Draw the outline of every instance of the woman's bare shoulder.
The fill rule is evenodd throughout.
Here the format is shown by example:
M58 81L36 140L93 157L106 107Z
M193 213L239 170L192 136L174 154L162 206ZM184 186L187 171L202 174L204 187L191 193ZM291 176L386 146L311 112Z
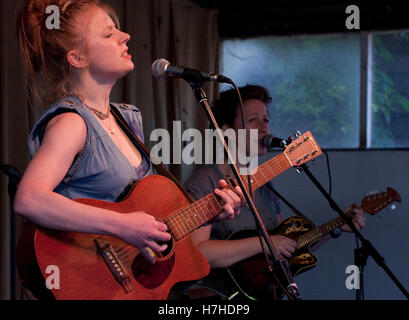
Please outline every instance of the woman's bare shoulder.
M78 114L74 112L67 112L58 115L52 118L48 123L45 129L45 131L42 145L50 143L53 144L57 143L60 144L64 144L73 148L78 152L83 149L86 139L87 131L87 127L85 122L83 118Z

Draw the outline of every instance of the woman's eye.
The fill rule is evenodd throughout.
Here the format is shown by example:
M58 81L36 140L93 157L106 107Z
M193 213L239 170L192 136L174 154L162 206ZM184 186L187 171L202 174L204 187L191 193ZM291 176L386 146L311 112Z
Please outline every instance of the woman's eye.
M110 38L112 35L112 33L111 33L107 35L106 34L106 38Z

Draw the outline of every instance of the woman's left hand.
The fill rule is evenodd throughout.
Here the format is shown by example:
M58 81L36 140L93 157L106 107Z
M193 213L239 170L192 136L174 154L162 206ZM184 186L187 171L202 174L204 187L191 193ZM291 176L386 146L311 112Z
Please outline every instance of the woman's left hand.
M233 191L229 188L227 182L223 179L218 181L218 188L214 189L215 194L219 196L225 203L223 207L223 212L214 218L209 221L209 223L221 222L222 221L234 219L240 212L240 209L247 203L243 195L242 191L239 186L236 186Z

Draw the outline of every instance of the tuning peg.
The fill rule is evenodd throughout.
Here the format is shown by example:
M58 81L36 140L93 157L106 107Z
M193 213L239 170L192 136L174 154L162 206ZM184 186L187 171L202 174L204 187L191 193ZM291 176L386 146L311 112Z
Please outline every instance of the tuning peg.
M299 174L303 172L303 168L300 166L298 167L296 167L297 174L298 172Z
M313 165L317 165L317 161L316 163L315 159L311 160L311 161Z
M301 136L301 135L300 131L296 130L298 131L295 131L294 135L296 139L297 138Z
M377 190L372 190L368 192L365 194L366 197L374 195L379 193L379 191Z

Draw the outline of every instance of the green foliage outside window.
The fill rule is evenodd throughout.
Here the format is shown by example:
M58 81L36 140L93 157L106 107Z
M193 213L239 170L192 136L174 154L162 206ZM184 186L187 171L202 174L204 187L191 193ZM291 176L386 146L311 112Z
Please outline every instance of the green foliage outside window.
M264 37L241 40L226 40L223 45L222 64L222 72L240 86L248 84L257 84L267 87L274 101L270 104L271 132L285 138L297 130L303 131L310 130L322 148L357 148L359 144L360 108L365 106L360 106L360 95L368 92L361 92L360 84L361 68L361 39L359 34L336 35L279 37ZM409 33L390 33L372 35L372 47L368 50L370 65L368 86L370 91L368 116L370 116L368 142L369 148L409 148Z
M357 148L359 141L359 101L360 79L360 52L359 35L351 36L320 36L286 37L281 38L271 37L225 42L223 58L223 73L243 85L248 83L263 85L268 89L273 99L270 109L271 121L271 132L279 136L287 137L297 130L303 131L310 130L321 147L330 148Z
M373 54L371 112L372 112L370 148L405 148L409 147L409 60L409 33L379 34L373 36Z

